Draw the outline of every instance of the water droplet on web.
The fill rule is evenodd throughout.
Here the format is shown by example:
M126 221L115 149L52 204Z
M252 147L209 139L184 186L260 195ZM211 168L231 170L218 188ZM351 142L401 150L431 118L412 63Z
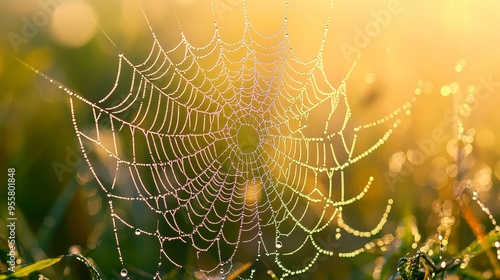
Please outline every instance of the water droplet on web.
M141 230L140 229L136 229L135 231L135 235L137 235L137 236L141 234Z
M119 53L118 56L120 58L122 58L124 56L123 53Z
M282 248L283 245L281 241L277 241L275 247L276 245L276 249L278 249Z
M440 263L440 267L444 269L446 266L446 261L443 261Z
M473 198L471 199L476 200L478 196L478 194L477 190L473 190Z
M120 274L122 277L126 277L128 274L128 273L127 269L122 269L120 273Z

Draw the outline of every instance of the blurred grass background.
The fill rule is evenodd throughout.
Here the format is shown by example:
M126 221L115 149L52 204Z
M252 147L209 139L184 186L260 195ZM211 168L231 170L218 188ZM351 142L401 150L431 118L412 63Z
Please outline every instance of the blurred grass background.
M389 113L412 97L419 81L426 86L410 116L404 118L402 126L389 141L348 175L348 184L356 188L363 186L370 175L375 176L374 190L368 193L362 204L349 212L349 222L360 227L378 220L388 197L394 197L394 207L383 233L392 233L409 217L414 217L423 241L438 232L439 213L434 206L440 201L447 201L455 220L445 256L456 254L476 238L461 217L451 193L453 182L457 181L457 164L452 157L455 120L452 113L455 106L462 107L470 85L480 85L482 80L493 80L491 93L482 100L477 97L463 115L465 133L474 136L467 163L459 173L473 181L481 199L499 219L500 146L497 140L500 136L500 115L497 108L500 101L500 69L497 64L500 59L500 19L495 16L500 7L496 1L439 1L400 1L401 13L391 15L390 23L369 40L369 45L360 49L362 56L348 84L348 95L355 123L366 123ZM5 53L0 51L0 170L16 167L17 237L20 244L20 255L29 262L77 250L91 258L108 278L119 278L120 269L106 201L82 159L71 122L67 97L54 86ZM122 50L132 62L140 63L149 53L152 40L137 1L128 0L94 1L23 1L7 0L0 3L0 47L39 70L55 78L90 100L96 100L106 94L113 85L116 73L117 53ZM367 3L363 1L336 1L325 47L325 69L335 85L343 78L352 61L340 47L342 43L354 45L357 32L373 20L373 11L386 10L391 1L378 0ZM204 44L211 36L212 18L207 2L147 0L141 2L147 17L165 48L170 50L180 39L176 18L172 11L174 6L188 40L194 44ZM398 257L415 251L407 244L387 253L381 252L367 253L351 259L331 258L319 263L310 280L321 274L330 279L359 279L370 278L380 256L389 263L385 270L394 272ZM290 23L291 41L304 58L316 54L321 32L314 32L328 16L325 0L306 5L304 1L290 1L290 11L298 21ZM260 0L249 5L249 17L261 30L270 32L281 22L284 3L278 0L273 6ZM214 13L228 41L239 33L238 27L241 20L241 2L218 0L222 8ZM131 242L125 246L138 248L130 257L146 267L151 265L147 247ZM471 207L487 232L492 229L487 216L476 207ZM492 270L487 258L477 258L473 264L480 271ZM444 141L431 144L428 155L423 149L436 132L443 134ZM368 139L379 138L383 127L362 136ZM456 82L459 88L456 94L449 93L450 84ZM22 43L13 44L12 33L20 35ZM419 150L425 154L423 161L412 157ZM55 279L61 272L47 271L48 278ZM113 46L100 28L106 32L120 50ZM352 241L355 249L366 242ZM456 67L462 64L460 58L466 63L458 73ZM33 28L24 29L27 22L32 22ZM3 194L0 203L6 205Z

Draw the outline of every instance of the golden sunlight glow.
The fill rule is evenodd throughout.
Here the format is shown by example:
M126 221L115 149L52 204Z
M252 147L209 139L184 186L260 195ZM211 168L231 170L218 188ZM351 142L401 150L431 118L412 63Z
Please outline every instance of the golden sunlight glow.
M468 245L462 240L472 240L475 228L500 233L500 227L492 216L498 213L500 169L500 112L500 70L499 1L375 0L371 1L225 0L121 0L109 2L81 0L62 1L47 11L35 3L53 3L47 0L11 1L17 21L10 26L0 7L0 29L10 32L8 51L38 71L30 81L33 93L16 84L9 86L0 100L9 106L7 156L21 162L27 154L57 162L66 155L36 150L40 123L55 130L64 124L67 130L45 142L61 147L78 138L84 167L71 167L71 180L87 187L81 191L83 212L95 220L105 213L109 220L97 223L87 237L86 249L100 248L100 240L115 239L121 263L116 274L131 277L125 267L140 267L130 248L155 249L156 254L143 254L158 277L172 267L187 268L196 257L198 264L192 274L199 279L230 277L230 268L237 277L259 279L264 262L281 279L318 269L313 279L330 268L322 258L335 255L335 269L350 269L343 259L368 251L388 257L375 258L373 279L388 279L389 261L409 251L451 256ZM9 58L0 53L0 81L10 83L29 79L11 76ZM44 85L71 105L59 102L65 113L44 106L55 99L46 94L39 103L28 95L49 92ZM459 214L464 206L470 204L479 221L462 239L462 229L469 220ZM40 119L30 109L36 103L51 119ZM55 229L59 221L46 217L44 226ZM20 120L33 118L31 126L23 125ZM472 254L460 258L466 266ZM436 261L436 266L444 269L447 263ZM18 107L28 112L20 118ZM495 243L500 258L500 240Z
M92 8L87 2L81 1L68 1L58 7L53 16L51 24L51 31L55 40L64 45L70 47L79 47L86 44L94 37L96 30L96 24L94 20L97 16Z
M477 136L476 134L475 140L478 146L480 146L482 148L491 148L494 146L495 142L495 134L490 129L484 130L482 130L478 131Z
M464 67L465 67L466 63L464 59L462 58L460 58L460 60L459 58L455 67L455 71L457 72L461 72Z
M252 205L259 202L261 200L262 196L261 190L262 188L262 182L259 180L255 181L248 181L247 186L245 198L245 203L248 205Z
M368 73L365 78L365 82L368 84L370 84L374 83L374 82L376 78L374 74L372 73Z
M389 167L390 171L395 173L400 172L404 163L406 159L406 157L405 153L400 151L392 155L390 159L389 160Z
M445 97L450 95L451 91L450 87L447 85L443 86L442 86L440 91L441 95Z

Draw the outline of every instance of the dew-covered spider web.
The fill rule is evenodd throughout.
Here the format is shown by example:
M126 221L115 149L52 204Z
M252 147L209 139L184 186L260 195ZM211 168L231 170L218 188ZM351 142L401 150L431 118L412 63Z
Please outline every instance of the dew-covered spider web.
M254 264L265 260L279 279L307 272L324 256L352 257L366 250L370 244L349 250L324 245L317 239L332 234L340 245L345 236L372 240L380 232L387 220L393 201L388 197L378 220L366 227L351 226L344 218L346 206L360 204L377 178L370 176L364 179L364 186L351 186L345 176L351 167L383 145L400 123L399 115L409 114L414 98L385 116L360 124L353 121L347 84L356 61L337 83L325 73L324 54L329 50L324 46L334 19L331 12L321 26L323 36L312 59L304 59L297 55L289 37L289 2L285 6L282 24L271 33L262 33L251 21L243 1L242 10L243 32L234 40L224 40L212 4L213 26L210 42L200 45L191 44L179 23L180 40L172 47L165 48L150 25L151 41L149 54L144 61L133 61L124 53L117 53L117 74L113 88L101 100L90 100L69 90L72 119L83 154L97 182L107 195L121 269L122 277L130 277L129 252L125 252L125 245L130 239L141 238L156 245L139 249L135 254L154 255L156 260L152 273L157 280L173 267L194 266L199 278L255 278L256 270ZM364 132L382 127L384 131L375 139L363 139L364 145L358 144ZM331 10L335 7L332 1L324 8Z

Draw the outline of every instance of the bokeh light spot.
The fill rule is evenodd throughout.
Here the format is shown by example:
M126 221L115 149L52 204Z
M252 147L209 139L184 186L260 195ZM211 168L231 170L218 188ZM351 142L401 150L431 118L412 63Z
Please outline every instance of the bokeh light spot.
M90 41L94 37L96 30L96 24L94 20L96 16L95 12L89 4L83 1L69 1L58 7L53 16L50 29L53 36L56 41L61 44L70 47L79 47L84 45Z

